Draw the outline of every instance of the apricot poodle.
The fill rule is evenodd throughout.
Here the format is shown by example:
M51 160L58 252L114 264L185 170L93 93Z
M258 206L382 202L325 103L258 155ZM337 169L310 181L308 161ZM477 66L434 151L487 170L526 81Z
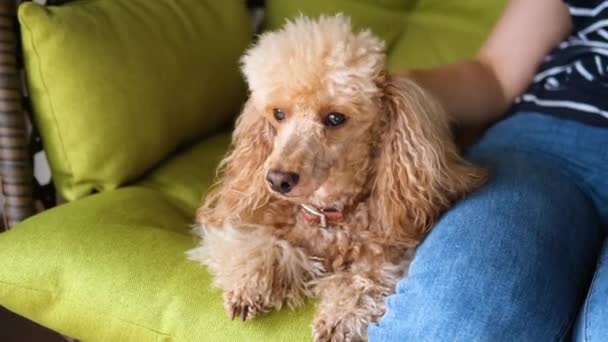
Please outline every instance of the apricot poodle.
M385 297L393 292L397 281L405 276L414 249L439 216L453 201L481 185L485 179L485 172L463 160L453 142L446 114L426 93L410 80L389 75L385 70L384 43L369 31L353 32L348 17L337 15L312 19L301 16L277 31L263 34L242 59L242 69L250 88L250 96L236 124L231 149L220 165L219 181L208 194L197 215L200 246L189 252L189 257L204 264L214 276L214 285L224 290L224 306L230 317L245 320L283 306L298 307L310 296L318 299L317 312L313 324L314 341L357 341L366 339L367 325L383 316Z

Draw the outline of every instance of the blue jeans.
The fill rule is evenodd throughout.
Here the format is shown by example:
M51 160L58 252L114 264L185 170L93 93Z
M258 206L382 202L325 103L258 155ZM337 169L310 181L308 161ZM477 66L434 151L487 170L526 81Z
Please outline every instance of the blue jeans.
M485 186L457 203L442 216L434 228L418 248L407 278L399 282L395 294L388 298L386 312L378 324L369 325L369 341L533 341L575 340L580 341L608 341L608 243L604 242L608 218L608 129L586 125L536 113L518 113L500 122L487 131L481 141L470 150L468 156L471 160L490 169L492 176Z

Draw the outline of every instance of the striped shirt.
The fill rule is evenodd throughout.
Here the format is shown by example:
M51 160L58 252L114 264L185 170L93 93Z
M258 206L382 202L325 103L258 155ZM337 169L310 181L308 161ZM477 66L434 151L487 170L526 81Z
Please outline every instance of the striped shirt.
M545 59L534 78L533 84L520 96L516 100L513 111L532 111L550 114L595 125L608 126L608 0L566 0L573 22L573 30L570 36L551 52Z

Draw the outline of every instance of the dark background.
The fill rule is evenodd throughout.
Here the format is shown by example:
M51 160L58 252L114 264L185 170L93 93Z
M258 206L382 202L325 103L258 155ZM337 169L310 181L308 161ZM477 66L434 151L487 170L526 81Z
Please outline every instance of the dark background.
M61 336L32 322L14 314L11 312L0 306L0 342L65 342L66 340Z

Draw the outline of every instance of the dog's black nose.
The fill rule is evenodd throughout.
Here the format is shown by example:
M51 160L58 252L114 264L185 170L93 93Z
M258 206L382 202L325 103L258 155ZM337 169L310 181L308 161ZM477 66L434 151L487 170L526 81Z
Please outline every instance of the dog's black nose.
M278 170L270 170L267 174L266 178L270 186L273 190L282 194L289 193L297 184L299 180L299 176L297 173L280 171Z

